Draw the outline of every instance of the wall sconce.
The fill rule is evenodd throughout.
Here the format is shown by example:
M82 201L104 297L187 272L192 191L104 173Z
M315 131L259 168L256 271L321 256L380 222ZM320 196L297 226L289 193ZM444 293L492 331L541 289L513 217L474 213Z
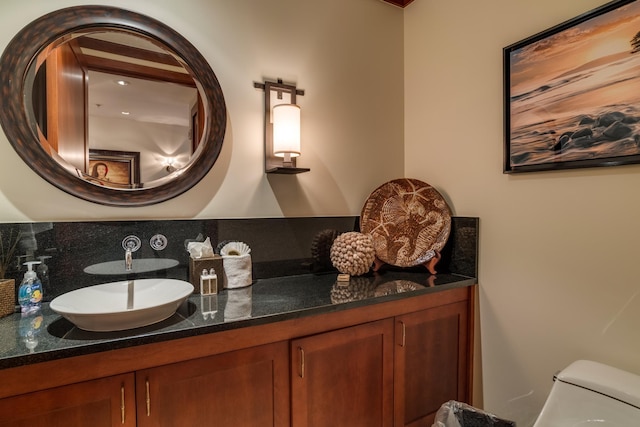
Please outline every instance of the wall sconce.
M294 174L311 171L309 168L296 168L296 157L300 156L300 108L296 103L296 95L304 96L304 91L298 89L293 85L284 84L280 78L277 82L266 81L262 83L254 83L254 87L265 90L265 173Z
M175 158L173 157L168 157L166 158L165 159L166 171L170 173L175 171L177 169L175 165Z

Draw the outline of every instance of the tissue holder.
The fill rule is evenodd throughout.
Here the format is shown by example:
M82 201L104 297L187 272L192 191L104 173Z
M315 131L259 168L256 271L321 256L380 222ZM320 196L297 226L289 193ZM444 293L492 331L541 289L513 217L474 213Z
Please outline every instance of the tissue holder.
M217 287L219 291L226 287L227 280L223 265L222 257L218 255L214 255L213 257L201 258L189 258L189 281L194 287L194 294L200 294L200 277L203 270L209 271L212 267L215 271L217 276Z

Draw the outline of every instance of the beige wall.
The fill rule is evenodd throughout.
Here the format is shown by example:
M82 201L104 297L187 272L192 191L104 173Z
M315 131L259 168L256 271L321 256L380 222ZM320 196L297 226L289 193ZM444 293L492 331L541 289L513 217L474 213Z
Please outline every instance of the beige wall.
M0 221L308 216L319 215L357 215L370 191L385 181L401 176L423 179L443 192L457 215L480 217L480 314L482 349L482 397L485 407L524 426L532 424L550 388L552 374L577 358L589 358L639 372L640 288L635 277L640 233L639 166L515 175L502 175L502 47L603 4L602 0L559 2L552 0L506 1L416 0L403 10L375 0L183 0L141 0L135 2L111 0L102 3L131 9L164 21L194 43L212 65L223 87L229 114L227 135L219 162L198 186L182 196L156 206L130 209L103 207L74 198L47 184L25 165L0 133ZM298 165L313 169L305 175L266 177L262 171L262 93L251 86L254 81L279 77L295 82L307 92L299 101L303 109L303 154ZM51 10L84 3L62 0L3 0L0 10L0 49L29 21Z
M0 139L0 222L18 221L183 218L216 218L357 215L370 192L385 181L403 176L403 10L375 0L181 0L103 0L102 4L124 7L160 20L176 30L193 43L210 63L222 85L228 111L227 133L221 155L213 170L192 190L177 198L155 206L127 209L101 206L74 198L45 182L21 161L2 133ZM266 176L263 171L263 92L254 88L252 83L267 78L294 82L307 93L297 100L302 108L302 154L297 165L310 168L312 172L295 176ZM27 22L56 9L93 2L63 0L3 0L0 7L0 51Z
M640 227L640 166L535 173L509 176L502 173L503 143L502 48L605 3L601 0L564 1L550 0L511 1L417 0L405 8L405 174L431 183L446 195L457 215L480 216L480 259L479 274L484 404L487 409L517 421L519 426L531 426L550 390L553 374L574 360L583 358L596 360L640 373L640 282L638 278Z

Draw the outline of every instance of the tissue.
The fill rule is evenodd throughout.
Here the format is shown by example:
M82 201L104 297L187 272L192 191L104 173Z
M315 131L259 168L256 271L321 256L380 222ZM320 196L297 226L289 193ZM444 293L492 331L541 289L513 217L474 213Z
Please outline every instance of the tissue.
M197 259L204 258L208 258L213 257L214 253L209 236L202 242L192 241L187 244L187 250L189 253L191 258Z

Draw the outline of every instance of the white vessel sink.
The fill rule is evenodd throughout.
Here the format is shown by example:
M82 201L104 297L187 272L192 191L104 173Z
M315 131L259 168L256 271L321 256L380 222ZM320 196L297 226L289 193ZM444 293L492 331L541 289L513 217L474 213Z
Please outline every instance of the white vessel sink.
M78 289L56 297L50 304L50 308L70 321L82 330L104 332L131 329L153 324L171 317L195 289L190 283L181 280L161 278L153 279L140 279L132 281L122 281L103 284Z
M125 264L124 260L111 261L95 264L85 267L83 271L88 274L99 275L112 275L135 274L144 273L163 270L175 267L179 264L178 260L166 258L144 258L140 259L134 259L132 265L132 270L128 271L125 270Z

